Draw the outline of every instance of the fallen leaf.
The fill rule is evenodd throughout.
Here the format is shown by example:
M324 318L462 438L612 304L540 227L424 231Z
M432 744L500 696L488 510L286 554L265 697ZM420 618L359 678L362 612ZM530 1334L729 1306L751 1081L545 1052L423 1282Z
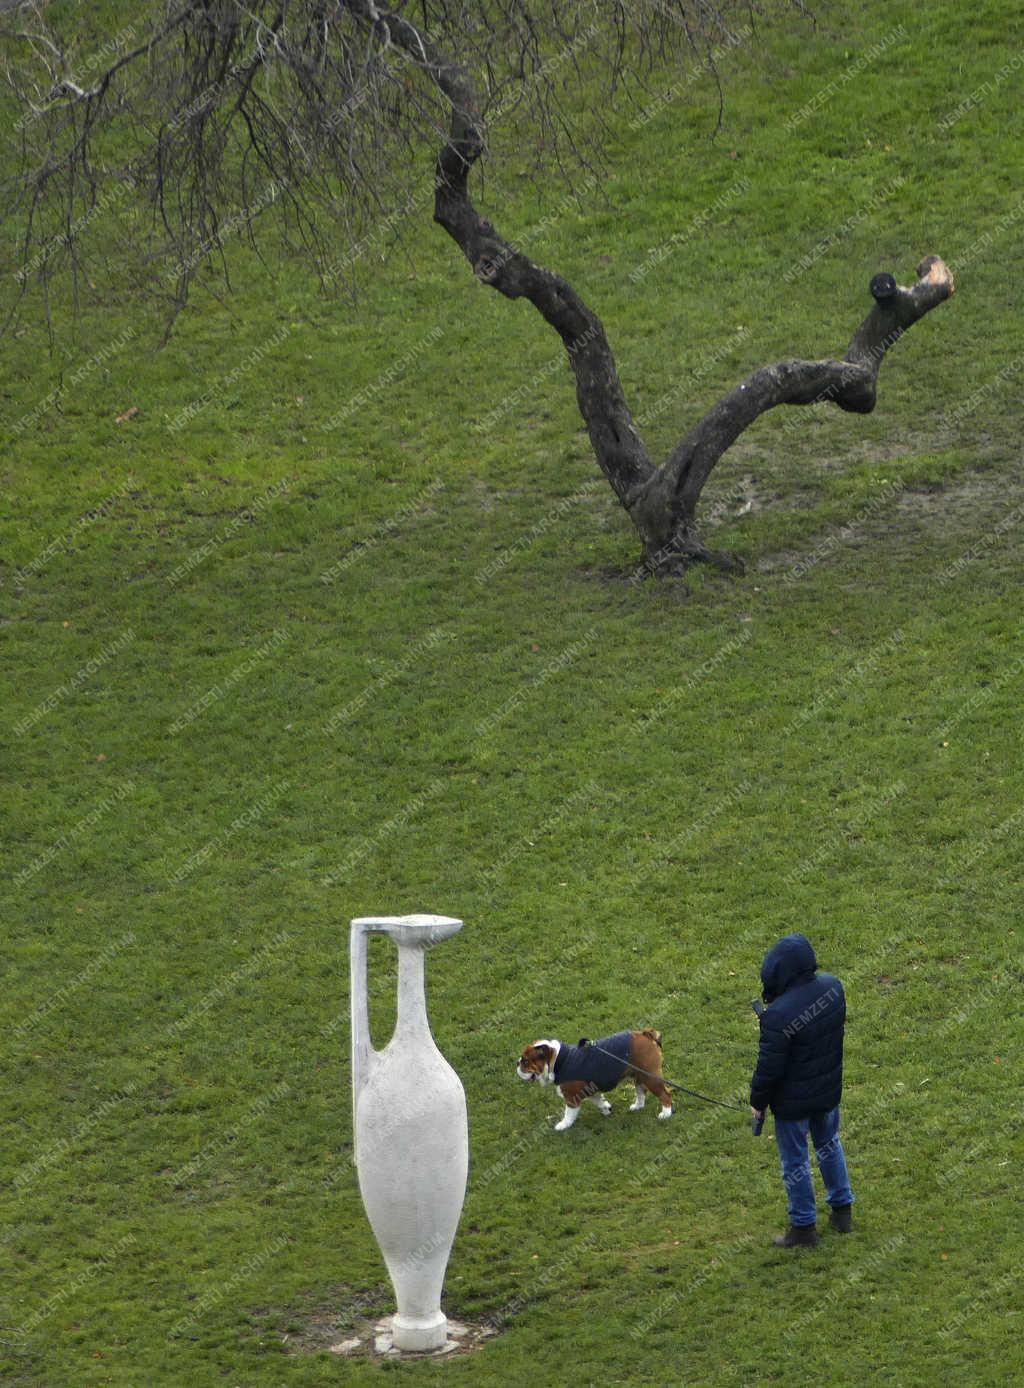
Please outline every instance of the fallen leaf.
M140 411L139 407L132 407L115 418L115 423L121 424L130 420L139 415Z

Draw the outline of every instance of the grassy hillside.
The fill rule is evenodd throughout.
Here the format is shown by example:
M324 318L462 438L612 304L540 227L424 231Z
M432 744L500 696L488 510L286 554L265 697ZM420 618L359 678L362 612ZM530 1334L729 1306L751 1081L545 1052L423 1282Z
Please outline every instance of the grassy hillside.
M325 1349L392 1302L351 1169L346 925L356 914L438 911L466 922L427 962L433 1030L469 1094L472 1175L446 1289L450 1315L494 1321L501 1333L473 1357L395 1367L402 1380L471 1384L928 1384L952 1374L993 1387L1020 1377L1020 1205L1013 1164L1019 1129L1021 740L1020 192L1016 161L1021 20L1004 4L880 5L827 6L817 24L753 38L722 59L729 103L717 140L707 87L668 73L647 117L625 114L609 152L611 175L575 205L502 165L483 202L505 232L569 277L604 317L634 410L661 451L734 380L763 361L844 351L878 268L908 282L925 252L945 256L959 293L915 328L885 362L873 417L777 410L727 454L706 493L714 541L748 556L745 579L698 573L688 588L628 582L638 546L591 460L557 342L534 313L481 289L430 222L372 273L357 309L318 297L303 267L234 254L239 292L224 304L200 293L159 353L160 319L115 294L50 347L40 326L3 342L3 752L8 771L6 1061L0 1374L6 1385L372 1384L394 1366L342 1361ZM770 1128L755 1142L743 1116L687 1102L670 1124L617 1110L553 1134L556 1103L514 1080L513 1057L525 1041L653 1024L665 1031L665 1072L693 1089L741 1101L757 1042L749 1007L764 949L789 929L805 929L851 1000L844 1120L859 1232L802 1257L769 1248L785 1212ZM391 1021L394 962L383 946L371 955L374 1031L383 1042Z

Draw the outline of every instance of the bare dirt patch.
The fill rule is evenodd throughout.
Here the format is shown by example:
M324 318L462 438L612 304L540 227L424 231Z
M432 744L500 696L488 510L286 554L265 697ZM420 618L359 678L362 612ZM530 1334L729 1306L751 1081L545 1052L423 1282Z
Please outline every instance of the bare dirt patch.
M837 550L876 547L881 540L890 549L928 535L939 559L946 549L998 522L1007 509L1007 498L1015 494L1021 480L1003 470L981 468L950 483L914 483L907 486L873 514L853 517L848 525L833 524L807 540L799 551L789 548L760 555L753 566L757 572L765 574L812 565Z
M499 1332L494 1324L449 1318L447 1343L442 1349L420 1353L399 1352L391 1344L389 1310L394 1304L392 1291L383 1284L370 1291L357 1291L345 1283L316 1292L291 1306L261 1307L250 1312L255 1333L262 1340L278 1339L286 1354L297 1355L331 1353L343 1358L387 1359L401 1361L414 1359L458 1357L475 1351Z

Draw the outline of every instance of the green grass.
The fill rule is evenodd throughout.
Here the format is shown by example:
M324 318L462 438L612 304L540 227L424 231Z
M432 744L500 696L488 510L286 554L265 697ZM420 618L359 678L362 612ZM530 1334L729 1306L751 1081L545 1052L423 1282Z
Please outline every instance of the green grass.
M1013 84L1004 81L946 131L938 123L1020 48L1020 26L1005 6L850 4L728 57L726 127L713 143L702 90L616 141L606 195L562 216L532 245L602 312L638 415L744 326L752 329L650 426L660 450L747 369L782 356L844 350L879 267L907 280L924 252L965 259L956 297L917 326L884 365L873 417L775 412L726 455L707 493L716 541L749 557L744 580L698 573L689 587L626 583L637 543L593 465L555 342L536 315L484 292L429 223L413 235L415 256L374 269L357 310L316 297L301 266L235 260L243 290L224 307L200 294L160 354L158 318L114 297L49 354L38 327L4 343L4 750L8 776L5 1195L2 1376L9 1385L373 1384L384 1374L471 1384L930 1384L943 1375L999 1386L1020 1377L1019 1012L1020 603L1019 381L999 374L1019 355L1018 224L997 231L1017 202ZM500 1319L501 1333L472 1358L391 1367L290 1350L320 1327L326 1344L392 1303L353 1178L347 1045L347 921L358 914L426 910L462 916L466 929L428 960L431 1019L469 1094L472 1176L445 1293L451 1315ZM569 1135L544 1125L557 1104L514 1080L511 1059L526 1040L652 1023L665 1031L666 1073L707 1094L736 1095L750 1075L756 1036L748 1006L763 949L790 929L805 929L851 999L844 1118L859 1232L807 1256L780 1256L767 1245L784 1214L771 1130L754 1142L742 1116L686 1103L675 1119L585 1113ZM627 273L743 176L751 187L637 286ZM899 23L908 33L789 135L784 122ZM898 173L908 181L787 285L781 277ZM523 190L488 206L509 235L557 207ZM371 957L375 1035L388 1035L394 962L382 945ZM236 369L237 376L180 430L167 423ZM69 376L130 328L136 335L69 386ZM363 390L369 399L331 432L321 426Z

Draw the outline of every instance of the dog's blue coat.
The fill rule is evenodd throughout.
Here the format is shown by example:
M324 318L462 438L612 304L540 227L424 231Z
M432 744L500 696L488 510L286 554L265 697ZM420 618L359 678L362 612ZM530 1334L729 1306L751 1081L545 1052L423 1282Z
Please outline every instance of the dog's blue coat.
M628 1029L584 1046L562 1043L554 1068L555 1083L560 1084L584 1080L603 1092L613 1089L619 1084L629 1063L632 1034Z

